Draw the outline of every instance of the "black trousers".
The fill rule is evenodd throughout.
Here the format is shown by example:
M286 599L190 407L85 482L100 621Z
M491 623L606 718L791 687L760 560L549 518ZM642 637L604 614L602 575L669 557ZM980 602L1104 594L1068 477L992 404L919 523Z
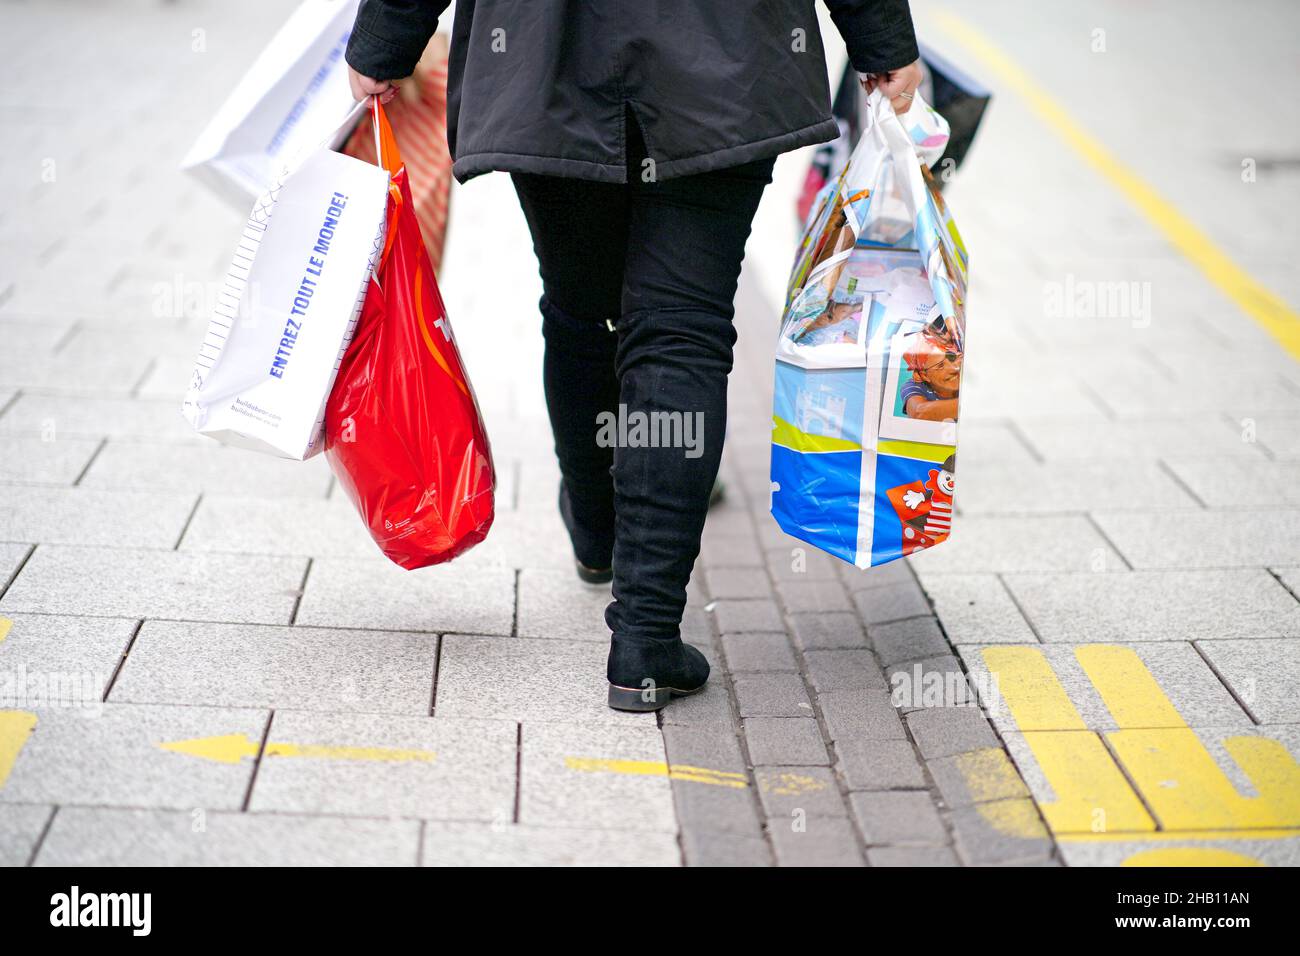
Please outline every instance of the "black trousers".
M676 639L725 436L727 377L732 367L734 299L744 248L762 192L771 179L773 158L699 175L656 181L635 123L628 117L628 184L611 184L528 174L511 174L531 232L543 283L544 387L562 479L561 505L579 562L594 568L613 567L613 598L605 616L615 639Z

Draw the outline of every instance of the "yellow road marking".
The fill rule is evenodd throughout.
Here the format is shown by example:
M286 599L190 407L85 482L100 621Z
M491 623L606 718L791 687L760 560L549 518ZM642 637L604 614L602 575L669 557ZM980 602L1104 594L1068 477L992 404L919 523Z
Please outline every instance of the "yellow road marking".
M670 765L662 761L633 760L571 756L565 756L565 766L569 769L587 772L603 772L629 775L650 776L660 776L692 782L735 788L748 788L747 776L742 773L728 772L684 765Z
M1151 831L1157 829L1155 824L1097 734L1089 731L1039 731L1024 734L1025 740L1056 797L1053 802L1040 802L1040 809L1053 833L1094 832L1100 830Z
M786 771L775 774L764 775L759 781L760 788L765 792L781 796L796 796L820 791L826 789L827 785L824 781L812 776L795 772Z
M1076 648L1074 655L1119 727L1124 729L1179 728L1187 726L1181 716L1170 702L1133 648L1115 645L1087 645Z
M1032 646L988 647L981 653L989 671L997 676L999 692L1021 731L1054 730L1088 730L1087 725L1074 706L1046 660L1038 649Z
M13 710L0 711L0 789L4 786L25 744L37 725L38 718L35 713Z
M1024 98L1039 117L1114 185L1191 264L1279 342L1289 354L1300 361L1300 318L1284 301L1241 268L1198 227L1075 122L1057 101L1038 87L1033 79L970 23L947 11L936 14L937 24L978 59L1008 87Z
M1126 867L1199 867L1214 866L1237 867L1251 867L1264 866L1262 862L1243 854L1219 848L1207 847L1171 847L1140 851L1124 860L1120 865Z
M393 762L414 761L432 762L436 756L432 751L377 747L306 745L268 741L265 752L266 757L289 757L336 760ZM158 743L160 748L189 756L221 763L238 764L242 759L255 757L261 748L259 742L241 733Z
M1072 726L1083 721L1040 649L1033 647L992 647L983 649L984 662L997 677L1002 696L1055 798L1037 802L1052 831L1060 835L1102 832L1141 835L1159 828L1164 831L1283 831L1300 826L1300 768L1282 743L1264 736L1236 736L1223 740L1223 747L1255 788L1255 796L1240 793L1193 730L1185 722L1136 653L1129 646L1091 645L1077 647L1074 654L1120 729L1099 734L1091 731L1041 729Z
M1043 823L1034 808L1033 802L1028 799L1011 799L975 804L982 819L999 832L1024 839L1040 839L1047 836Z
M12 620L6 618L0 617L0 642L3 642L10 632L12 625Z

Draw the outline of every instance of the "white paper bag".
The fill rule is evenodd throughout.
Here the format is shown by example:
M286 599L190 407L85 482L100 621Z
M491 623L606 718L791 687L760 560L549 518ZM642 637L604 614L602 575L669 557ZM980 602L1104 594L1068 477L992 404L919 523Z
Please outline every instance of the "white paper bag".
M339 127L355 105L349 87L344 52L360 0L307 0L300 5L247 72L187 154L181 165L242 209L271 186L289 158L338 130L330 146L337 146L350 130Z
M225 280L195 366L182 411L198 432L229 444L300 460L320 452L325 407L344 349L350 342L372 272L384 242L389 177L382 168L327 149L318 149L255 204Z

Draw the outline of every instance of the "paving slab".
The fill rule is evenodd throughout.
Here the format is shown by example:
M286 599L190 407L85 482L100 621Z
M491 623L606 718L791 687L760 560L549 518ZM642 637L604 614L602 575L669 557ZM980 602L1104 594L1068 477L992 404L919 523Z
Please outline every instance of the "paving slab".
M20 495L0 494L0 539L19 542L24 541L59 544L154 548L173 548L194 508L198 496L191 494L142 493L66 488L27 487Z
M681 830L695 832L719 832L762 839L762 832L752 780L737 737L731 727L665 725L663 731L667 757L672 773L672 785L677 818Z
M737 634L723 634L721 641L729 670L733 673L766 672L797 672L799 668L789 637L785 632L749 632Z
M292 461L208 441L201 443L124 442L109 440L99 453L79 483L80 488L151 490L265 498L323 499L330 486L332 476L322 456L304 462Z
M1300 460L1286 461L1272 461L1241 457L1170 458L1166 463L1179 480L1206 506L1212 508L1233 509L1257 507L1262 499L1286 506L1300 507Z
M817 698L830 739L837 744L847 740L900 740L906 737L899 713L891 702L889 690L881 689L837 691L819 694Z
M754 599L771 597L772 585L765 570L760 567L710 567L706 565L704 578L711 599Z
M53 441L45 441L38 437L24 436L0 436L0 483L41 484L69 486L73 484L86 468L100 447L100 441L93 439L64 438Z
M0 804L0 867L17 867L26 866L33 855L38 842L55 810L53 806L32 804Z
M408 571L379 556L369 559L320 559L313 561L295 623L302 625L389 630L456 632L509 635L513 625L515 597L515 575L507 568L490 568L454 563Z
M7 633L0 634L0 706L24 709L44 706L99 707L136 629L136 622L128 620L44 615L13 614L8 617ZM6 631L5 624L0 623L0 632Z
M255 623L288 623L300 596L306 560L298 558L188 554L181 552L42 546L35 551L0 601L0 613L28 611L55 614L149 617Z
M26 725L32 728L0 792L0 802L67 804L191 809L240 809L253 771L253 759L269 715L263 710L237 708L163 706L107 703L93 713L66 708L46 708L31 712ZM227 738L242 738L237 749ZM11 726L23 717L10 716Z
M925 574L920 581L929 598L947 639L951 644L1030 643L1036 641L1037 637L999 575L993 574Z
M79 397L32 393L23 393L0 416L0 433L36 435L47 439L69 437L193 441L211 441L194 433L174 401L151 401L123 398L98 398L93 403Z
M622 713L607 708L606 646L595 642L483 637L453 634L444 636L433 712L441 716L500 718L521 721L553 721L607 724L654 724L654 715ZM704 697L726 700L725 689L711 681L706 690L685 700L674 702L672 710Z
M959 867L960 863L951 847L894 847L883 846L868 848L867 853L868 863L874 867Z
M517 730L513 722L372 714L345 714L296 711L276 711L249 804L250 811L509 822L512 818L516 788Z
M757 766L807 766L828 765L829 759L825 743L815 720L810 715L805 717L754 717L745 719L742 726L749 750L750 760Z
M947 818L952 828L958 853L969 866L1034 864L1051 856L1054 846L1032 800L1027 799L1010 799L977 804L952 811Z
M849 612L796 613L790 616L791 630L799 647L805 651L832 649L866 648L867 640L861 619L856 614Z
M1300 510L1257 509L1249 510L1184 512L1175 521L1166 516L1098 511L1093 517L1118 550L1136 569L1259 567L1292 563L1296 558L1296 541L1300 539Z
M958 573L1038 571L1124 571L1123 561L1087 518L1079 516L985 517L977 516L957 516L951 537L938 546L914 555L908 560L923 578L942 573ZM1130 519L1143 516L1126 515Z
M419 847L419 821L208 811L175 811L73 807L60 807L34 864L40 866L116 867L410 866L415 864Z
M681 851L674 834L558 827L430 822L425 825L422 863L426 866L573 867L631 866L675 867L681 865Z
M1264 725L1300 723L1300 642L1292 638L1256 640L1212 640L1197 642L1197 648L1218 675L1255 720Z
M996 800L1027 798L1030 794L1017 769L1001 746L991 746L927 761L927 770L933 779L946 806L954 809L974 804Z
M773 821L770 833L778 865L800 867L860 867L866 864L851 824L844 818L810 816L797 824L793 821Z
M1300 866L1300 837L1256 838L1244 832L1240 838L1199 839L1176 835L1160 838L1139 839L1071 837L1061 838L1058 844L1060 854L1068 866L1112 867L1129 865L1162 866L1252 866L1293 867Z
M805 652L804 657L807 677L818 695L834 691L887 687L878 659L871 651L864 649L832 649Z
M753 717L793 717L812 716L814 712L802 678L799 674L787 673L766 673L760 674L737 675L733 680L739 714L744 718Z
M918 790L926 787L927 783L921 763L912 743L906 740L858 740L848 739L835 743L837 761L836 768L849 790L890 790L903 789Z
M662 737L653 723L627 724L620 726L533 722L525 722L522 727L522 752L519 803L519 822L529 825L648 831L676 833L677 826Z
M755 837L746 837L708 831L700 832L686 830L681 837L684 858L688 866L717 867L768 867L773 865L772 852L766 839Z
M205 496L198 505L181 541L180 549L186 551L249 554L373 558L381 555L360 516L351 508L325 499L235 497L219 495Z
M237 706L428 715L431 705L437 657L437 638L428 634L318 628L158 621L146 621L140 629L127 662L113 686L112 701ZM0 644L0 662L5 649Z
M1017 424L1031 447L1047 461L1073 462L1082 459L1116 459L1130 462L1188 455L1192 453L1233 456L1263 457L1258 445L1243 440L1240 428L1219 415L1203 414L1199 416L1158 420L1115 422L1071 422L1067 428L1059 422L1017 417Z
M517 633L523 637L594 641L608 644L610 632L605 622L605 610L612 600L609 585L591 585L580 580L571 568L564 569L526 568L519 573L519 603Z
M882 665L889 666L903 662L945 654L949 651L949 644L934 617L926 616L869 627L869 636L874 650Z
M1158 462L1150 462L1104 459L1099 461L1077 461L1063 467L1060 462L1026 464L1003 464L963 470L957 502L962 515L1013 515L1077 513L1102 509L1164 511L1200 507L1200 501L1191 495Z
M1265 638L1300 635L1300 603L1264 569L1231 570L1137 571L1126 574L1007 574L1005 584L1043 642L1095 642L1182 641L1206 639Z
M769 821L769 828L785 826L817 816L844 817L847 811L830 768L805 766L773 766L757 768L755 772L757 790L765 813Z
M856 821L868 846L942 846L949 843L948 833L928 791L902 791L853 792L849 797Z
M1192 645L1184 641L1104 645L1088 644L1060 644L990 648L964 646L959 651L976 686L997 692L995 700L981 695L992 721L1001 730L1106 730L1119 728L1121 718L1127 726L1165 727L1231 725L1250 727L1250 718Z

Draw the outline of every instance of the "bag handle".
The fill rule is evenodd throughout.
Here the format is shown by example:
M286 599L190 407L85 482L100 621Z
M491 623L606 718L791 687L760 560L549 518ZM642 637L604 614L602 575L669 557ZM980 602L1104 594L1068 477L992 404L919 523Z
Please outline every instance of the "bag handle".
M389 195L393 203L393 213L388 219L384 246L376 270L377 273L387 260L396 232L396 226L404 200L401 189L393 180L396 174L404 167L399 149L390 124L378 96L371 95L370 100L373 132L375 137L376 155L379 165L389 173Z

